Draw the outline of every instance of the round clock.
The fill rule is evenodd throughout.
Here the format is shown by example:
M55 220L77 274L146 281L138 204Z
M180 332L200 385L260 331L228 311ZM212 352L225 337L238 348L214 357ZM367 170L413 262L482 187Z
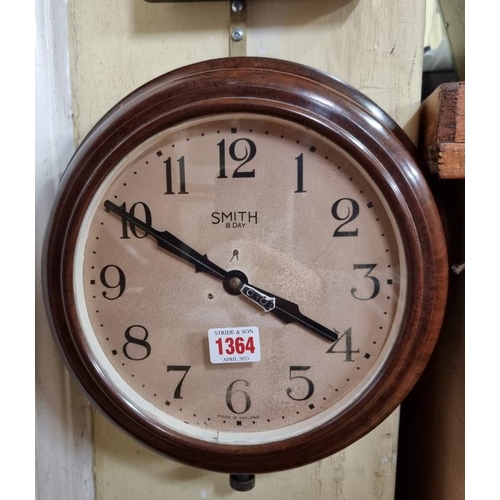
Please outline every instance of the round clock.
M44 295L51 326L67 364L87 395L114 423L147 446L171 458L196 467L237 474L268 472L302 466L337 452L373 429L401 403L424 369L439 332L446 300L447 260L442 224L430 191L418 167L411 142L389 116L358 91L318 71L289 62L256 58L232 58L198 63L161 76L133 92L105 115L82 142L65 173L47 232L44 251Z

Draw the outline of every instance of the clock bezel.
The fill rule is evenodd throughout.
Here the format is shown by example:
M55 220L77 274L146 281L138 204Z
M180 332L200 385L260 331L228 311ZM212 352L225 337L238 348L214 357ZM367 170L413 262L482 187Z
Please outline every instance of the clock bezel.
M439 214L430 191L416 161L413 144L389 116L362 94L342 82L307 67L284 61L256 58L230 58L194 64L162 76L134 91L105 115L86 137L68 166L51 216L43 253L44 297L54 336L70 369L84 391L99 409L121 428L147 446L169 457L190 465L220 472L239 473L261 473L287 469L313 462L339 451L363 436L386 418L401 402L417 381L425 366L436 342L445 309L447 286L447 263L445 239ZM198 440L161 428L129 405L106 379L84 339L77 315L73 287L73 267L76 241L86 210L99 186L118 162L141 143L157 133L191 119L233 112L263 114L297 122L334 141L367 171L386 199L398 223L407 252L408 274L408 296L401 334L380 374L360 400L326 424L293 438L256 445L222 445Z

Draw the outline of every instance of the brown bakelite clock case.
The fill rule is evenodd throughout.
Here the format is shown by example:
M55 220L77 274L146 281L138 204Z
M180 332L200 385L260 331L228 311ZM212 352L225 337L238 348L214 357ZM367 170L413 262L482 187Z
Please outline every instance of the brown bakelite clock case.
M339 451L372 430L399 405L420 376L434 346L442 320L447 288L447 262L443 229L432 195L417 165L411 142L389 116L355 89L313 69L284 61L255 58L230 58L194 64L159 77L130 94L101 119L78 148L64 176L47 233L44 250L44 296L53 332L71 372L94 404L118 426L150 448L173 459L197 467L236 474L264 473L305 465Z

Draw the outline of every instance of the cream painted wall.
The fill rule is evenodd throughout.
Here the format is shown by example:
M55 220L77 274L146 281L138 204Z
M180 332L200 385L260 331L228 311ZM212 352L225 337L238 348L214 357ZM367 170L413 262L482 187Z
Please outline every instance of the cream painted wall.
M315 67L344 80L368 95L400 123L415 140L417 124L414 119L419 106L423 47L425 0L249 0L247 54L288 59ZM138 86L167 71L192 62L229 55L229 2L153 4L140 0L69 0L70 57L75 138L79 143L93 125L111 106ZM258 477L256 488L244 496L248 499L305 499L372 500L393 498L397 451L398 411L362 440L334 456L301 469ZM117 430L97 412L93 412L94 466L96 496L101 500L157 499L235 498L243 494L230 491L227 476L203 471L180 465L150 452Z

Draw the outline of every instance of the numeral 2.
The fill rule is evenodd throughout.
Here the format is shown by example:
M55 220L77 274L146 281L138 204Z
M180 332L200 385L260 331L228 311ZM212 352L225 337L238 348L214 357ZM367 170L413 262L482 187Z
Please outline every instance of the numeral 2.
M346 225L356 219L359 214L359 204L355 200L348 198L341 198L332 205L331 212L332 216L338 221L346 221L339 225L333 234L333 237L354 237L358 236L358 229L350 230L340 230ZM346 211L345 215L342 214Z

